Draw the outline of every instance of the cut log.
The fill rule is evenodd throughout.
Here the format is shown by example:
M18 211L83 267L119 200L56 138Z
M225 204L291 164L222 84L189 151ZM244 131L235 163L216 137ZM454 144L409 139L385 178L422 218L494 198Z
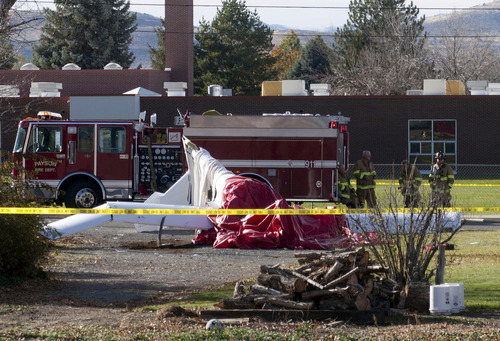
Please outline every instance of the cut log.
M281 271L280 265L271 266L261 265L260 269L262 274L274 274L284 276L288 276L288 274L282 270Z
M324 289L328 289L333 287L348 280L349 279L351 275L356 274L359 270L358 266L347 273L340 277L330 282L324 286Z
M258 279L258 283L264 286L272 288L283 292L292 293L303 293L306 289L306 285L304 280L300 278L294 278L286 277L281 275L273 274L259 274Z
M373 279L369 278L366 283L362 292L359 293L356 297L355 304L357 309L361 311L371 310L371 302L369 298L369 294L372 292L373 288Z
M342 262L338 261L334 263L334 265L330 267L324 277L324 281L327 283L334 279L338 273L343 267L344 265Z
M405 286L404 291L406 298L404 305L404 308L414 311L423 313L428 312L430 300L430 284L423 282L410 282Z
M301 296L303 300L309 300L314 298L326 296L339 295L343 297L343 294L341 293L342 289L340 288L336 288L334 289L318 290L314 290L302 293Z
M291 276L293 276L299 278L312 285L320 289L324 289L323 285L295 271L287 269L281 268L279 269Z
M314 308L314 302L299 302L273 297L262 297L255 300L255 304L258 305L263 305L268 303L274 305L274 306L285 307L290 309L309 310L310 310Z
M224 298L220 303L216 305L218 307L222 309L254 309L255 306L253 302L251 301L238 298Z
M250 288L250 293L256 295L260 295L279 296L291 296L291 294L264 286L259 284L253 284Z
M244 295L245 293L244 285L243 282L238 281L235 285L235 286L233 294L233 298L240 297Z

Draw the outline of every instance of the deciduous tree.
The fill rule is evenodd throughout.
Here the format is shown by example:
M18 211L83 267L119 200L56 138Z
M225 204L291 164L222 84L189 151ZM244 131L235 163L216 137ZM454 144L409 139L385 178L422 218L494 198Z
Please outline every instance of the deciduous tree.
M134 60L133 54L129 51L129 46L132 40L132 34L136 29L136 14L129 12L130 2L125 0L88 0L75 3L64 0L55 0L56 10L45 9L44 13L47 21L43 27L39 45L35 46L33 50L33 60L35 64L42 68L50 69L59 68L68 63L76 63L83 69L100 69L110 62L115 62L128 69Z
M454 12L449 17L441 31L441 38L433 47L432 57L435 63L435 67L438 73L438 77L451 80L459 80L465 83L470 80L483 80L496 81L500 78L499 74L500 68L500 56L498 50L493 47L494 40L480 25L465 14Z
M337 93L354 95L355 94L371 95L390 94L404 94L406 90L417 86L421 87L422 81L430 69L427 63L426 36L423 32L424 17L419 18L419 9L411 2L407 6L404 0L351 0L348 20L344 27L336 31L334 44L335 68L334 75L331 79L334 89Z
M280 45L274 48L271 52L271 56L275 58L275 63L273 67L277 73L277 79L282 80L286 73L299 58L301 53L302 47L299 39L297 35L294 30L291 30L286 36L283 40Z

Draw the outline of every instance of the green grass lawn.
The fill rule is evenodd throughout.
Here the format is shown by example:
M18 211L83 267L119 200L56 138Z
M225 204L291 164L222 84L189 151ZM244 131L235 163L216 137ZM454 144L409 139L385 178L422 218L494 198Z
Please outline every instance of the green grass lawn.
M446 250L445 283L464 283L464 303L468 309L500 309L500 231L461 231L456 234L450 242L455 245L455 250ZM186 308L211 308L224 297L232 297L234 286L229 285L213 291L204 292L172 302L168 305L180 305ZM146 307L155 311L159 306Z
M464 300L465 304L468 309L500 309L500 231L496 230L492 231L462 231L457 233L453 238L451 242L455 245L455 250L446 250L445 282L464 284Z

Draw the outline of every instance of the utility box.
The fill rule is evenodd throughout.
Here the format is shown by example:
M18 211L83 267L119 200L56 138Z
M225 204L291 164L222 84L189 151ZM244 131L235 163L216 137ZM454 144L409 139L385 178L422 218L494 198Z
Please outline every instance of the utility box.
M464 83L458 80L448 80L447 83L447 94L452 95L465 95L465 87Z
M447 83L445 79L424 79L423 94L424 95L447 95Z
M70 96L70 120L77 120L138 120L140 111L140 96Z
M305 81L303 80L283 80L282 82L281 80L282 86L282 95L285 96L307 96L308 94L307 90L305 88Z
M264 96L281 96L282 94L282 82L280 81L264 81L263 83L262 81L261 91L261 95Z

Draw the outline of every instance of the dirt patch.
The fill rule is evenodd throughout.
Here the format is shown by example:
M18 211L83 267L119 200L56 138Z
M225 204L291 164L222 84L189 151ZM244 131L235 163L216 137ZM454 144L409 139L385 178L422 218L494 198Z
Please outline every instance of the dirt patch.
M34 327L55 324L97 323L107 326L119 326L124 320L139 321L155 320L155 313L139 312L133 308L147 305L162 304L184 296L256 276L262 264L271 265L279 263L291 265L296 263L293 250L261 250L215 249L209 246L194 246L191 241L195 236L194 231L168 230L163 232L162 245L158 247L158 237L156 233L136 233L133 225L112 223L57 240L58 249L53 261L46 269L50 276L49 280L30 281L17 288L0 288L0 329L15 326Z

